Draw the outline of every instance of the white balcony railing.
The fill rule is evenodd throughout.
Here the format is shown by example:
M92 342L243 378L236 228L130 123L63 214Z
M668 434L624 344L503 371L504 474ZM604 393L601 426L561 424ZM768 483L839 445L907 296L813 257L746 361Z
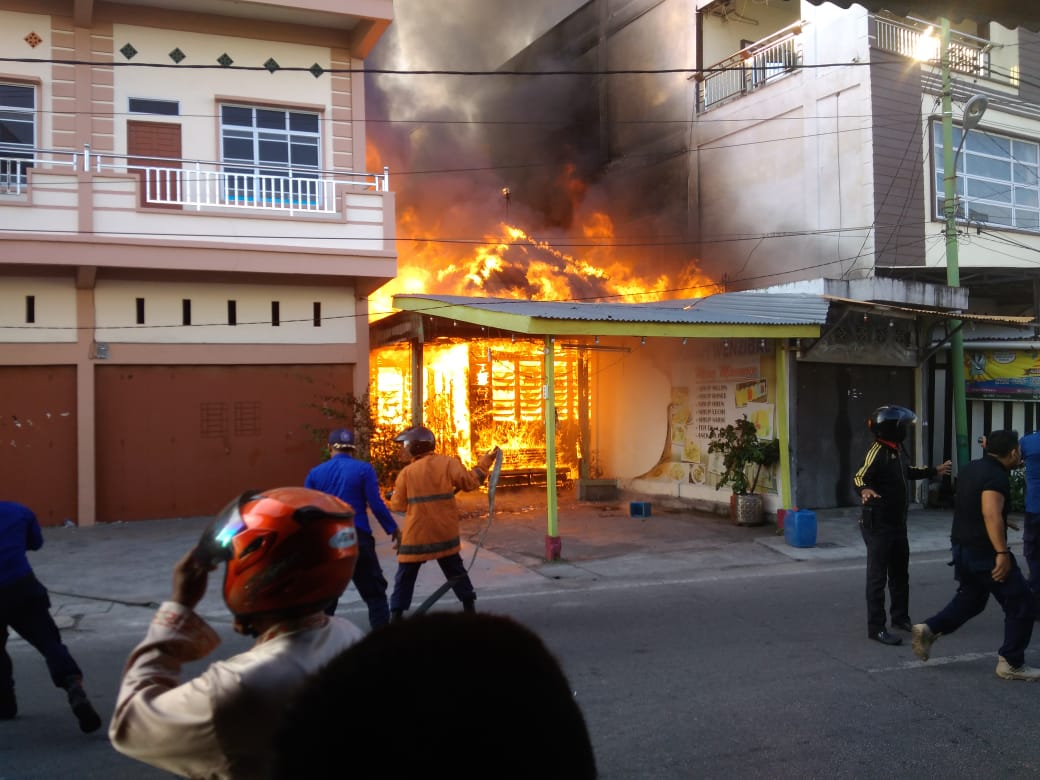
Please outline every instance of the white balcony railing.
M700 77L700 105L705 109L752 91L800 67L802 59L801 34L803 23L798 22L752 44L718 63L707 68Z
M0 145L0 195L21 195L28 191L30 169L44 170L59 167L102 174L121 173L135 175L141 183L140 203L145 206L191 209L275 210L293 215L299 213L334 213L337 209L337 193L343 190L388 192L388 171L377 174L285 168L269 165L253 168L187 159L152 158L144 159L111 154L96 154L86 147L82 152L49 150Z
M924 22L898 20L882 16L874 16L875 36L874 47L879 50L926 62L940 60L940 37L931 26ZM987 40L951 30L949 50L950 68L954 71L982 78L991 78L990 54L993 44Z

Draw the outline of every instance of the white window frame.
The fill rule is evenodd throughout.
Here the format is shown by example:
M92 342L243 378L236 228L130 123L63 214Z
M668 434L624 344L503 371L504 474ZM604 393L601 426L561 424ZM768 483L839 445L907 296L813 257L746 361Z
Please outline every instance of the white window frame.
M292 200L298 205L318 206L323 193L320 183L322 146L321 135L321 116L320 112L227 102L219 105L221 160L226 177L226 198L232 202L261 207L267 205L285 206ZM251 156L229 156L226 148L229 141L248 142L251 148ZM286 160L263 159L264 145L268 144L285 145ZM250 123L245 125L225 122L225 109L249 112ZM314 118L317 130L311 131L292 127L293 116ZM316 164L293 162L293 149L312 150ZM283 122L281 127L262 126L258 119L261 114L268 120L281 113Z
M23 90L30 96L31 106L9 105L0 101L0 129L6 130L10 124L28 124L31 129L31 138L28 142L15 140L18 134L10 133L13 138L8 138L8 133L0 131L0 193L22 192L27 185L27 171L32 167L35 155L37 129L36 114L37 97L35 85L5 81L0 83L2 87Z
M969 130L956 164L957 221L989 226L998 229L1040 233L1040 142L1033 140L978 130ZM932 121L934 173L933 177L934 199L934 218L943 220L944 176L941 122L937 119ZM955 149L960 145L963 131L961 127L953 127L953 142Z

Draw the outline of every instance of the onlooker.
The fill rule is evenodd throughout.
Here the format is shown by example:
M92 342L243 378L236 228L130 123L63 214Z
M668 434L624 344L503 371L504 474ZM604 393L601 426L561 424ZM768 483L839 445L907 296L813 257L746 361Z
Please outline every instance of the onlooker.
M339 498L350 505L354 512L354 519L358 540L358 556L352 580L368 609L370 627L374 629L388 623L390 615L387 597L387 583L376 553L375 542L367 513L369 507L385 532L392 537L395 546L400 542L401 534L396 522L380 495L377 475L372 465L353 457L356 448L353 432L344 428L337 428L330 432L328 442L332 454L329 460L313 468L306 477L305 487L319 490ZM327 614L335 614L338 598L326 610Z
M274 758L274 738L285 716L289 698L312 675L363 634L349 621L326 615L323 610L349 583L357 552L351 509L342 501L319 491L296 487L245 493L219 513L198 544L174 566L171 599L161 605L146 635L128 659L108 735L117 750L141 761L182 776L214 778L263 778L269 776ZM193 610L206 592L208 572L226 562L223 593L237 632L258 638L251 649L225 660L215 661L198 676L181 683L182 664L204 658L220 643L216 632Z
M419 778L438 771L430 768L450 759L440 770L456 780L553 778L583 780L596 777L595 758L585 721L560 665L534 632L507 617L439 612L415 617L372 633L340 655L305 686L293 707L280 737L275 777L281 780L341 778ZM346 739L359 748L346 755L329 747Z
M436 441L433 431L421 425L406 430L396 437L410 461L401 471L396 480L390 506L392 510L406 513L398 552L398 568L390 604L392 620L399 620L410 606L419 569L427 560L436 560L466 612L474 612L476 595L460 554L459 515L454 496L458 490L469 491L477 489L486 478L498 448L482 456L474 468L469 470L456 458L434 452Z
M875 438L853 480L864 508L860 522L862 536L867 549L866 589L868 638L889 645L900 645L903 640L886 629L885 598L886 583L889 590L891 626L906 631L913 629L909 613L909 546L907 534L907 517L910 499L908 481L948 475L952 465L949 459L937 467L911 466L904 444L909 428L918 419L913 411L902 406L886 405L875 410L867 423Z
M1040 430L1021 437L1020 444L1021 454L1025 467L1025 506L1023 532L1023 556L1028 564L1029 572L1027 582L1033 598L1034 614L1035 619L1040 620Z
M1033 628L1032 598L1024 578L1007 543L1007 518L1010 500L1010 484L1008 472L1020 464L1019 437L1014 430L1001 430L988 433L983 458L972 462L959 473L951 535L954 572L958 585L957 593L944 609L924 622L913 626L912 645L915 654L922 662L929 659L932 645L939 636L953 633L966 622L983 611L992 593L1005 612L1004 640L999 652L996 674L1003 679L1033 681L1040 679L1040 671L1026 666L1024 655L1030 641Z
M66 691L69 703L83 733L91 733L101 727L101 720L85 693L82 683L82 671L61 639L60 633L50 613L50 601L46 588L36 579L27 557L27 550L40 550L44 541L36 516L27 506L11 501L0 501L0 720L16 718L17 706L12 662L6 648L10 627L44 656L53 684Z

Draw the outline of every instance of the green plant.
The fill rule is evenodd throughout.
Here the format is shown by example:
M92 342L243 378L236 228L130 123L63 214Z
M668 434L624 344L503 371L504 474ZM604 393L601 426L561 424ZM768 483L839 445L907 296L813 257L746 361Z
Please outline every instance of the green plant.
M763 441L759 439L755 425L744 415L739 419L725 427L710 427L708 453L720 453L723 458L723 472L717 484L716 489L729 485L734 494L745 494L754 492L762 469L776 464L780 458L779 441L775 439ZM753 478L749 478L748 470L751 465L756 466Z
M396 473L400 470L399 447L393 440L399 432L398 427L377 423L369 394L359 397L348 395L322 395L311 407L318 409L328 423L327 427L306 425L314 441L323 445L323 460L331 456L326 443L329 432L334 428L345 427L354 431L356 446L355 457L370 462L375 470L381 487L392 486Z

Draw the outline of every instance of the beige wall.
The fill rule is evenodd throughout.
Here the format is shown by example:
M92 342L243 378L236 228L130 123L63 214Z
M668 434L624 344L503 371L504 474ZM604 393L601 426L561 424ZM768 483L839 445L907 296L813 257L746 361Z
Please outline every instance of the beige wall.
M356 300L351 289L328 286L300 287L295 286L106 280L98 282L95 293L98 341L136 343L321 344L354 343L357 339ZM191 301L192 326L182 326L182 302L185 298ZM145 300L145 326L136 325L136 298ZM227 303L230 299L236 301L237 326L227 325ZM279 301L281 326L271 326L271 301ZM320 327L313 326L312 312L315 301L321 303L322 323Z
M16 343L21 342L76 342L76 293L73 279L38 277L0 277L0 342ZM26 296L33 296L35 305L35 323L26 323Z

